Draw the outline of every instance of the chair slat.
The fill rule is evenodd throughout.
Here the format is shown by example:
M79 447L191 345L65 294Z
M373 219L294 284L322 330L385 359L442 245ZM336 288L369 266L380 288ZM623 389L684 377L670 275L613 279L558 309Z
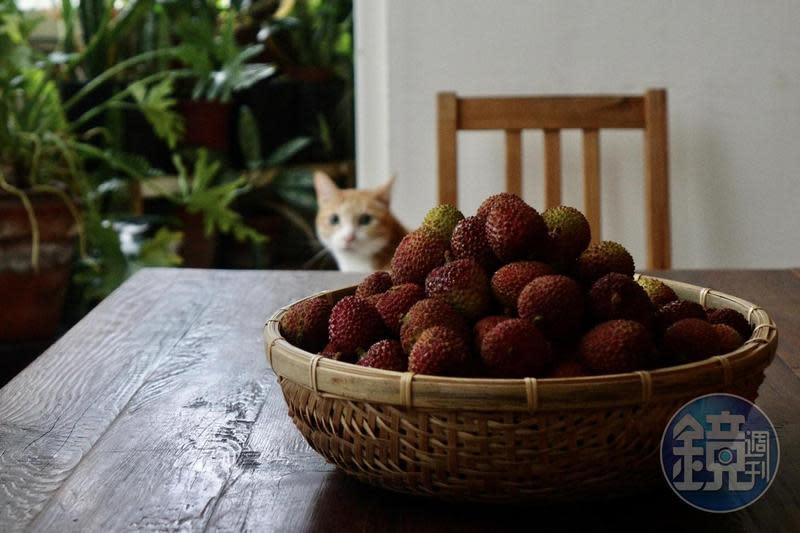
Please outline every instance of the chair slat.
M665 89L659 90L648 90L645 95L645 167L646 171L645 182L645 212L648 235L648 267L655 269L671 269L669 194L668 179L668 136L667 97Z
M595 129L585 129L583 133L583 159L584 181L584 208L586 217L590 225L593 243L601 240L600 171L599 131Z
M612 96L583 96L579 97L563 96L474 98L459 98L458 103L458 128L467 130L476 129L555 129L580 128L644 128L643 96Z
M545 186L545 204L546 208L554 207L561 204L561 153L560 130L544 130L544 164Z
M506 130L506 190L518 196L522 197L522 155L521 134L521 130Z
M457 206L457 140L456 135L458 118L457 113L457 99L455 93L439 93L438 98L438 170L439 174L438 189L439 203Z

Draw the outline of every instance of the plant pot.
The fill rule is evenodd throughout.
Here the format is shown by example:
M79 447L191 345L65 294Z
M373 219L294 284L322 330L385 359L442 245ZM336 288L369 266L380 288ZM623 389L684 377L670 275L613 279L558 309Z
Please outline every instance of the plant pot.
M230 145L231 119L231 104L214 101L198 101L189 100L179 102L178 108L184 118L186 130L184 142L192 146L203 147L213 150L227 152Z
M210 268L214 266L217 244L217 237L215 233L210 236L205 235L203 215L199 213L188 213L183 207L177 211L176 216L181 222L181 230L183 233L183 240L180 249L180 254L183 259L183 266L194 268Z
M29 194L40 230L39 268L35 272L31 263L31 229L27 214L21 202L16 196L0 193L0 303L0 341L21 341L50 339L56 334L61 318L64 299L70 276L75 246L76 224L70 212L59 197L48 194Z

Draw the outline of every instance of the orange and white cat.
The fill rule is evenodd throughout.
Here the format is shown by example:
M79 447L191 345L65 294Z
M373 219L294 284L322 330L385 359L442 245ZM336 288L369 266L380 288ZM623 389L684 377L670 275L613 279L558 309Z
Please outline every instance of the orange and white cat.
M398 244L406 234L406 230L390 211L390 198L393 178L379 188L366 190L348 189L339 189L326 173L318 172L313 176L319 210L316 219L317 235L324 246L332 253L340 270L350 272L371 272L377 270L387 270L392 256Z

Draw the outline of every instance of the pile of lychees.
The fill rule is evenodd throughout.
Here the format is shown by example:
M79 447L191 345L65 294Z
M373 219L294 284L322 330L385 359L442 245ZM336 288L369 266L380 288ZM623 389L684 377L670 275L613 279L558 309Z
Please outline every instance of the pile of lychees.
M548 209L541 214L515 195L504 193L486 198L474 216L467 217L450 205L435 206L426 216L420 228L404 237L391 260L391 272L378 271L364 278L352 296L345 297L332 306L324 296L306 300L290 308L281 319L281 332L290 343L327 357L370 367L427 374L473 377L565 377L634 371L698 360L735 350L752 334L749 322L738 312L728 309L706 309L694 302L680 300L672 289L656 279L644 277L634 280L634 260L624 247L610 240L591 244L590 226L581 212L567 205Z

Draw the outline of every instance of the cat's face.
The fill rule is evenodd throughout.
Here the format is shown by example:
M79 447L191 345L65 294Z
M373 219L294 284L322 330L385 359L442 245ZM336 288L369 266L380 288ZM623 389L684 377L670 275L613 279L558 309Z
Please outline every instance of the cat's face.
M329 177L322 173L317 173L314 178L319 209L316 220L317 233L322 243L337 256L345 255L370 257L384 248L392 237L392 233L394 229L392 216L389 207L390 182L378 189L372 190L339 189Z

